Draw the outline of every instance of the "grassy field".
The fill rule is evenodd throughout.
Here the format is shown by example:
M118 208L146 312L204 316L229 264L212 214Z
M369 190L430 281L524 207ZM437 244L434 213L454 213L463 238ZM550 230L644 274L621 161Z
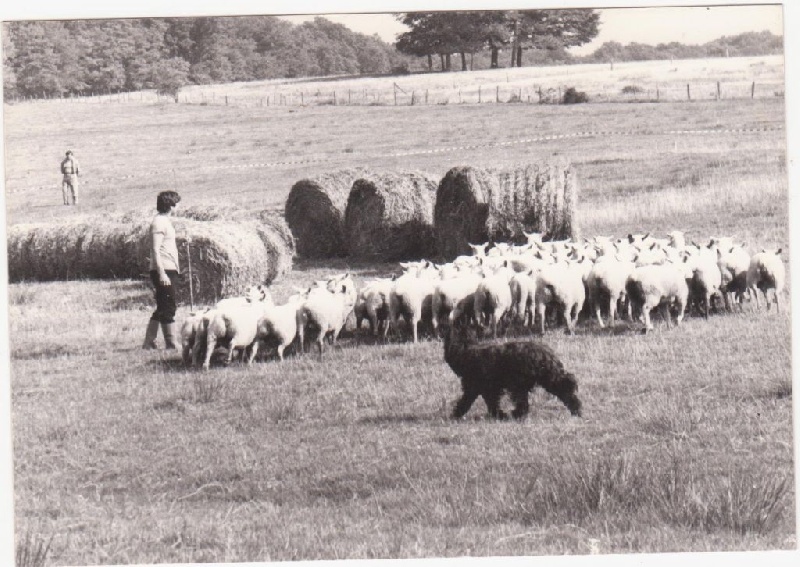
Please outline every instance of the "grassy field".
M460 386L444 362L441 342L374 344L349 332L321 363L315 355L200 372L184 370L177 354L139 350L153 298L143 281L10 284L9 303L16 534L29 550L50 541L47 565L83 564L474 556L796 549L794 456L792 446L791 314L762 311L688 319L683 327L641 336L626 323L609 332L584 322L575 338L555 330L544 337L578 378L586 417L576 420L554 399L537 391L530 417L520 424L485 420L482 401L459 423L447 418ZM187 205L223 202L279 208L295 180L341 167L424 170L440 176L455 165L499 166L522 161L566 158L576 164L580 178L579 222L584 235L680 229L696 240L726 233L744 241L750 250L790 244L784 131L720 132L725 129L780 128L784 120L783 98L685 103L595 104L573 107L497 105L492 106L248 108L172 105L17 104L5 108L7 219L12 224L139 207L163 188L179 188ZM359 281L398 270L395 265L297 261L293 274L273 286L276 297L285 298L293 287L349 268ZM83 203L75 209L61 206L56 165L67 146L75 150L84 171ZM586 131L633 131L637 134L500 143ZM719 133L665 134L676 129L715 129Z

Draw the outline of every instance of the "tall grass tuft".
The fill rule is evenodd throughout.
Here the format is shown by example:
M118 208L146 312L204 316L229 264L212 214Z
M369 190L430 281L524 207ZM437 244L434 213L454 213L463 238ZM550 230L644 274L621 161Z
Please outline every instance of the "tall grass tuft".
M223 379L217 376L197 376L193 381L193 395L191 399L194 403L203 404L211 403L220 397L225 391L228 383Z
M45 565L52 541L52 536L45 541L38 537L33 537L30 532L26 532L22 539L17 542L15 553L15 563L16 567L42 567Z
M655 518L675 526L711 532L727 531L742 535L748 533L764 534L775 528L783 518L790 484L787 478L765 478L752 472L744 473L738 472L728 477L708 473L701 479L692 465L676 455L666 464L624 454L620 455L607 455L591 460L575 460L552 464L524 486L512 512L516 519L527 525L546 525L556 523L583 525L599 522L652 522Z

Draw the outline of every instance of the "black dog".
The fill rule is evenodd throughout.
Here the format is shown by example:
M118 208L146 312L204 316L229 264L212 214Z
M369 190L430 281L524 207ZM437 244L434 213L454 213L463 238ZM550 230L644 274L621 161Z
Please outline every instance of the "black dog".
M461 379L463 394L454 407L452 417L461 418L469 409L478 396L482 396L492 417L504 420L507 416L498 406L504 390L508 392L515 407L511 415L517 419L523 418L529 411L528 393L537 385L559 398L574 416L581 416L581 403L576 394L578 386L574 375L566 371L554 351L543 343L531 340L520 340L501 343L479 343L472 329L460 322L455 322L445 334L445 360L451 368Z

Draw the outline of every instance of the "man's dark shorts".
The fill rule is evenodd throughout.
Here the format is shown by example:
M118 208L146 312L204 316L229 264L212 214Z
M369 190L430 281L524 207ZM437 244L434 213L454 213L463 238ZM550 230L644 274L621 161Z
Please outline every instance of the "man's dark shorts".
M177 271L173 270L166 270L166 273L172 285L167 286L161 284L158 271L154 270L150 272L151 280L155 288L156 310L150 318L163 323L173 323L175 319L176 309L176 299L177 287L179 280L179 275Z

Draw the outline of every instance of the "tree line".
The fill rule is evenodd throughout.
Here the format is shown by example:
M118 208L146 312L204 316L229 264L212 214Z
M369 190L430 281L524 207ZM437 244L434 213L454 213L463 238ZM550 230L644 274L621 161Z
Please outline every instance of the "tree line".
M184 85L339 75L382 75L396 73L466 70L533 65L773 54L783 52L783 39L768 32L746 33L694 46L675 43L652 45L607 42L588 56L574 57L567 49L590 42L599 32L599 16L594 9L568 10L525 10L403 13L395 16L409 28L391 45L376 36L367 36L321 17L296 25L273 16L260 16L4 22L3 31L4 98L74 96L154 89L173 96Z
M183 85L331 75L369 75L390 73L394 67L407 64L407 57L377 37L353 32L346 27L321 17L296 25L272 16L249 16L245 17L163 18L100 20L6 22L3 29L4 87L6 98L67 96L155 89L172 94Z

